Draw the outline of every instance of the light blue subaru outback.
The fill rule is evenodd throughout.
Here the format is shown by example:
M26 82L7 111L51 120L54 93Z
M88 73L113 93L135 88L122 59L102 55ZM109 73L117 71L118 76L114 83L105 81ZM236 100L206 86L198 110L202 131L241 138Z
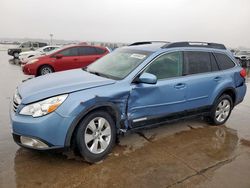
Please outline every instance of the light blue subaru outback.
M50 74L29 80L19 85L14 96L11 111L11 120L14 140L18 145L39 150L61 149L70 148L74 145L85 160L91 163L102 160L113 149L118 133L143 127L163 123L175 119L196 115L206 116L213 125L220 125L225 123L229 117L232 109L243 100L246 92L245 76L246 72L236 61L230 51L226 50L224 45L212 43L179 42L175 43L155 42L139 42L118 49L85 68Z

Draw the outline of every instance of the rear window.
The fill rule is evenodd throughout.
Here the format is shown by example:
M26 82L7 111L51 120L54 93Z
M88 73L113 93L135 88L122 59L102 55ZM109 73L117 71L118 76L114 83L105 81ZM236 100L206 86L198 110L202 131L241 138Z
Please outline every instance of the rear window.
M221 69L219 70L224 70L232 68L236 65L235 64L226 54L217 53L214 53L215 56L219 67Z
M184 75L194 74L208 72L212 71L212 69L210 59L210 53L206 52L194 51L187 51L185 52L184 53Z
M103 54L107 51L101 48L95 48L97 52L97 54Z

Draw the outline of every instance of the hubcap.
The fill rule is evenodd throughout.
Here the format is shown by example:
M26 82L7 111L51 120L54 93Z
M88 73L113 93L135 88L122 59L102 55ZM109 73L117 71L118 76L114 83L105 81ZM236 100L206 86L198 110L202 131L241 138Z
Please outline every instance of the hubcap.
M215 117L218 122L222 122L226 120L229 115L231 108L231 106L229 100L225 99L221 101L218 105L216 110Z
M47 74L52 73L52 70L48 67L44 67L41 71L42 76L43 75Z
M17 58L19 57L19 54L18 53L14 53L14 57Z
M111 137L111 128L109 123L105 118L101 117L97 117L90 121L85 130L85 143L87 147L90 152L96 154L101 153L106 150L110 143Z

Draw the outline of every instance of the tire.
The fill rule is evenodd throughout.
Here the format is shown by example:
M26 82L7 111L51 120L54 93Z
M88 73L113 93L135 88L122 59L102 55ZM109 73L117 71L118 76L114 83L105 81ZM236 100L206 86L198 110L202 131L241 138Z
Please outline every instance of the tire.
M228 119L230 116L233 106L233 102L231 96L227 95L228 94L224 94L218 98L214 104L212 108L210 117L209 118L211 124L216 125L221 125L225 123Z
M14 59L18 59L19 57L19 53L18 52L14 52L13 55Z
M80 123L76 134L76 142L79 152L84 159L88 162L91 163L95 163L102 160L107 157L107 156L111 151L115 143L116 139L116 127L114 122L112 118L109 114L104 111L95 111L86 116Z
M38 72L38 76L49 74L54 72L53 68L51 66L47 65L44 65L40 67Z

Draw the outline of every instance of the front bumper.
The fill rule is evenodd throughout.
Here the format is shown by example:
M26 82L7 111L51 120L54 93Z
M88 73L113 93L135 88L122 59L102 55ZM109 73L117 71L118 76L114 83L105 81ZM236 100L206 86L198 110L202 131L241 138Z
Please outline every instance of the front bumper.
M11 50L9 50L7 51L8 55L13 56L13 51Z
M58 113L54 112L51 113L42 117L36 118L29 116L20 115L12 110L10 110L10 116L12 128L12 132L14 140L18 145L28 148L39 150L52 150L65 148L65 142L67 133L70 125L74 119L69 117L66 118L59 115ZM39 141L40 141L46 145L45 147L33 147L32 145L28 145L21 142L21 136Z
M29 67L31 66L26 66L24 65L26 64L22 65L22 70L25 75L35 75L34 70Z
M36 140L40 142L45 144L47 146L45 147L36 147L29 144L23 143L21 137L22 139L23 135L18 135L13 133L13 138L16 143L17 144L22 147L30 149L44 151L48 150L59 151L63 151L67 149L69 149L61 146L54 146L49 143L47 143L46 141L39 139L41 138L27 137L33 140Z

